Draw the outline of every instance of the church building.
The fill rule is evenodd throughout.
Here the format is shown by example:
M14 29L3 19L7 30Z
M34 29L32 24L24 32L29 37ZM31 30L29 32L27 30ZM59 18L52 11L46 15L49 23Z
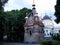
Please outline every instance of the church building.
M44 19L40 19L36 10L35 5L35 4L32 5L33 9L32 7L32 12L26 15L28 16L25 17L26 21L24 27L25 31L24 36L24 42L39 42L47 38L47 39L51 39L51 35L53 28L54 25L52 21L49 16L46 15L42 18Z

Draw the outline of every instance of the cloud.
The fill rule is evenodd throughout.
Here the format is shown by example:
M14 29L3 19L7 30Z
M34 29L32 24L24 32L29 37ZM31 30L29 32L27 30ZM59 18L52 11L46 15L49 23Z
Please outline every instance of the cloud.
M5 6L5 10L8 10L6 9L10 10L15 9L19 9L23 7L32 8L32 6L31 6L33 2L33 0L9 0L7 4ZM56 4L56 0L35 0L36 7L39 13L40 12L52 10L54 11L54 5Z
M54 14L55 10L54 7L56 4L56 0L35 0L36 8L37 11L39 16L40 16L42 15L40 14L45 15L45 13L46 13L54 18ZM14 10L18 9L19 10L23 8L24 7L26 7L32 9L32 6L33 0L9 0L8 3L7 2L4 8L6 12L8 9L8 11L12 10L16 9Z
M8 10L9 11L15 9L19 9L23 8L23 2L21 1L13 0L9 0L8 3L7 2L4 8L6 12Z
M41 16L45 15L46 12L47 14L47 15L51 16L53 19L57 17L54 17L54 13L55 11L54 7L56 4L56 0L35 0L36 8L37 11L40 17ZM33 0L9 0L8 3L7 2L4 8L6 12L8 10L9 11L15 9L15 10L18 9L19 10L23 8L24 7L26 7L32 9L32 6ZM54 26L59 27L60 27L60 24L57 24Z
M60 29L60 23L55 25L54 24L54 28Z
M37 11L39 16L44 15L46 14L44 13L46 13L52 17L54 18L54 14L55 10L54 7L56 4L56 0L35 0L36 8ZM15 10L18 9L19 10L23 8L24 7L26 7L32 9L33 0L9 0L8 3L7 2L4 8L6 12L8 10L9 11L15 9Z

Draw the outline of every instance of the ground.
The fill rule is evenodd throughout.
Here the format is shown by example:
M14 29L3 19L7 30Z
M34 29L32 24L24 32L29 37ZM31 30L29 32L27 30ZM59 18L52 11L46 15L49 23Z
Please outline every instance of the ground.
M39 45L41 44L37 44L27 43L5 43L2 45Z

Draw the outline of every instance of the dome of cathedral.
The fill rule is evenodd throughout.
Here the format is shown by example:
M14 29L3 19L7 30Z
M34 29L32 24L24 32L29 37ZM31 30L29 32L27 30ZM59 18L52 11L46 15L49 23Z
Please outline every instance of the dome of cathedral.
M47 15L46 15L42 18L45 19L49 19L51 18Z

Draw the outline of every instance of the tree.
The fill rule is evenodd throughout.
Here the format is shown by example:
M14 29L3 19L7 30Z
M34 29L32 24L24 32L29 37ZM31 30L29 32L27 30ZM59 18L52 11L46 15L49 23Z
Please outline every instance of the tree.
M5 32L4 30L5 33L3 34L8 35L8 40L11 41L18 41L22 42L24 39L24 26L26 13L30 13L31 11L32 10L27 8L23 8L20 10L15 10L4 12L3 16L5 19L4 28ZM8 33L7 34L7 32L8 32Z
M3 16L4 8L3 9L4 4L9 0L0 0L0 41L4 40L3 39L3 37L4 27L3 29L4 25L4 22L5 20Z
M55 20L58 24L60 21L60 0L57 0L57 3L55 7L55 16L58 18Z
M5 4L5 2L6 4L8 0L0 0L0 14L3 10L4 11L3 5L4 7Z
M30 13L31 11L32 10L27 8L23 8L20 10L16 10L8 11L4 12L4 8L5 2L6 4L8 0L0 0L0 38L1 36L0 41L3 37L3 33L4 35L8 35L8 40L13 41L18 41L22 42L24 37L24 26L26 13Z

